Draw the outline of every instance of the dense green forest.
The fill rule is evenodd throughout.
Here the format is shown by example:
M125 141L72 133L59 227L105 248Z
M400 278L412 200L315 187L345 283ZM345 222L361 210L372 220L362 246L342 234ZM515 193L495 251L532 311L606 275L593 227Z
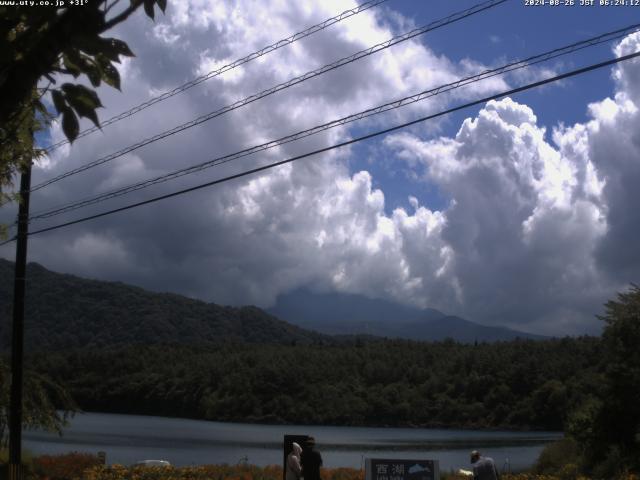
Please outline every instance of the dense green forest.
M562 429L568 412L600 386L599 339L586 338L543 341L516 341L492 344L464 345L453 342L423 343L398 340L358 341L348 345L265 345L229 344L205 347L167 346L132 347L104 350L83 350L34 355L28 359L29 366L65 385L81 408L92 411L163 415L226 421L355 425L412 425L485 428Z

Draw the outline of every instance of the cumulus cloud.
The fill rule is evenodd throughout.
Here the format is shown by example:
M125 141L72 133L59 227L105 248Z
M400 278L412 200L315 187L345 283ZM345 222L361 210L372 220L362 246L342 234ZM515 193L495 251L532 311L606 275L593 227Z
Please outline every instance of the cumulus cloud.
M429 139L437 129L425 129L387 137L382 154L446 194L448 206L439 212L421 204L415 193L408 190L410 209L385 210L385 190L368 171L350 171L349 163L358 153L345 148L206 190L31 238L30 258L52 269L97 278L126 281L157 290L173 291L219 303L270 306L278 295L301 286L312 286L436 308L486 323L520 325L535 332L581 333L601 302L638 272L638 253L629 247L639 221L625 210L626 202L637 201L638 161L637 110L639 65L628 63L615 71L616 97L590 106L591 121L583 125L559 126L549 135L529 107L510 99L488 103L475 117L465 120L455 137ZM38 192L33 199L34 211L187 166L432 87L487 68L469 58L457 63L435 53L421 40L413 40L334 72L302 84ZM167 15L153 25L140 13L114 34L125 38L138 56L124 65L122 93L102 90L103 119L160 92L348 8L344 2L239 1L232 4L192 1L171 3ZM36 183L144 138L393 36L398 25L411 23L395 13L390 20L374 8L313 37L212 80L74 144L56 151L34 174ZM86 214L175 190L334 143L355 134L351 127L341 127L299 142L84 210ZM438 97L370 122L369 127L434 111L451 101L497 91L507 86L505 79L495 78L449 97ZM617 54L638 46L634 36L620 43ZM50 132L55 142L63 135L56 125Z
M348 150L185 198L49 234L46 241L33 237L30 257L52 268L92 276L133 281L153 288L175 290L219 302L268 304L285 289L307 280L334 284L357 291L359 282L350 277L353 263L366 267L377 256L393 257L386 250L399 240L392 220L384 216L384 193L372 188L369 173L351 173L344 165L350 154ZM312 80L226 116L140 150L37 192L32 201L34 211L131 183L343 116L454 79L463 68L432 52L417 39ZM196 75L201 74L352 6L343 2L292 3L280 1L233 4L192 1L169 5L169 13L154 25L140 12L113 34L124 38L138 55L121 68L123 94L104 88L99 94L107 108L100 112L103 119ZM395 14L390 22L379 10L372 9L325 31L212 80L89 137L55 151L34 173L34 184L144 138L393 36L404 18ZM87 214L235 172L245 168L328 145L351 135L344 127L238 162L82 211ZM104 269L96 251L109 252L108 243L127 260L127 267ZM369 286L367 292L409 298L401 282L387 282L384 287ZM414 286L396 246L396 256L384 266ZM436 108L444 99L415 105L395 114L397 118ZM63 137L58 124L50 131L54 143ZM64 255L47 248L52 244L65 245ZM288 237L300 245L284 248ZM340 206L327 212L325 204ZM32 229L47 225L33 223Z
M505 322L551 332L578 332L586 328L596 331L597 325L592 317L606 298L636 279L640 271L639 253L633 246L638 233L639 218L632 206L640 200L635 186L640 179L638 128L639 123L635 80L640 70L639 62L629 62L614 70L616 96L588 106L591 120L585 124L555 127L550 142L531 109L510 99L488 103L475 118L466 119L455 137L424 141L412 134L390 136L385 143L394 154L422 171L423 178L437 184L451 198L451 204L442 214L447 220L440 239L451 248L453 258L447 273L460 287L462 301L454 300L453 290L442 301L441 306L487 322ZM617 56L640 48L640 36L636 34L627 38L616 47Z

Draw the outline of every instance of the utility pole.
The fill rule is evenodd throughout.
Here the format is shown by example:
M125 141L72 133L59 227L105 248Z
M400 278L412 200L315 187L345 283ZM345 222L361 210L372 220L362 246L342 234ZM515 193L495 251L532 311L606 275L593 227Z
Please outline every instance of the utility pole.
M25 307L27 245L31 172L32 162L30 158L26 161L21 173L19 206L14 285L11 368L12 372L11 379L9 430L9 480L22 480L22 474L22 414L23 382L24 311Z

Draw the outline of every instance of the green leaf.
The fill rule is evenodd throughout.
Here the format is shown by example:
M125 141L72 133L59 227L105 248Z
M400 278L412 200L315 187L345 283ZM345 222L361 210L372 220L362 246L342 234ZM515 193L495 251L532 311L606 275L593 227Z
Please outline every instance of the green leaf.
M90 57L79 52L79 50L71 49L65 54L64 59L65 64L68 68L70 67L66 65L70 65L86 75L94 87L100 86L102 76L101 71L97 63Z
M83 71L87 76L94 87L98 87L100 85L102 78L102 72L98 65L91 59L87 58L84 67Z
M95 109L91 109L81 110L76 109L77 113L81 116L87 118L88 118L93 122L96 127L101 128L101 126L97 115L95 111Z
M52 89L51 92L53 103L58 113L59 114L63 112L64 110L68 108L66 104L66 102L62 93L57 89Z
M87 77L89 78L91 83L94 87L98 87L101 83L102 77L100 70L96 67L96 68L90 70L86 72Z
M102 65L102 77L107 84L119 90L120 90L120 76L118 70L110 63L105 64L107 65Z
M77 138L79 131L79 126L77 117L71 109L69 107L63 111L62 125L63 131L68 140L72 142Z
M112 38L103 38L96 35L80 37L74 46L86 53L92 56L104 55L112 61L119 62L119 55L127 56L131 57L135 56L126 43L118 39Z
M144 9L146 14L153 20L154 18L154 5L155 1L153 0L144 0Z
M80 68L77 63L73 61L73 60L69 54L65 54L63 57L63 63L66 69L76 78L80 75L81 71Z
M80 117L89 118L98 128L100 125L95 109L102 106L98 97L95 92L81 85L64 84L62 88L65 93L66 100Z
M103 106L96 92L82 85L78 85L66 83L61 86L61 87L66 97L67 101L73 105L71 101L76 99L83 102L88 106L95 109Z
M100 54L94 58L100 69L103 80L109 85L120 90L120 77L119 73L117 69L105 55Z
M101 82L101 71L97 63L93 59L86 55L82 55L80 67L82 71L89 79L94 87L98 87Z
M107 54L111 52L116 54L125 56L134 57L135 55L128 46L125 42L118 39L112 38L104 39L106 47L101 53L103 53L112 60L115 60Z
M163 13L165 13L167 2L166 0L156 0L156 3Z

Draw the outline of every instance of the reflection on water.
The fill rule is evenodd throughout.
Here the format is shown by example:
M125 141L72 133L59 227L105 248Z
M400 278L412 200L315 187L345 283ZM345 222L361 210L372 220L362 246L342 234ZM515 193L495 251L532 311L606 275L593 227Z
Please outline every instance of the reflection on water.
M468 454L471 449L477 449L494 458L501 468L507 461L513 470L528 468L535 460L546 443L558 438L561 434L554 432L521 432L426 429L261 425L222 423L159 417L90 413L77 415L61 437L37 431L27 431L24 435L24 446L33 453L65 453L71 451L106 452L108 463L130 464L142 459L165 459L176 465L192 465L218 463L234 464L244 461L261 466L282 463L282 439L285 434L313 434L323 457L325 466L363 468L366 457L433 459L440 460L441 471L468 466Z

